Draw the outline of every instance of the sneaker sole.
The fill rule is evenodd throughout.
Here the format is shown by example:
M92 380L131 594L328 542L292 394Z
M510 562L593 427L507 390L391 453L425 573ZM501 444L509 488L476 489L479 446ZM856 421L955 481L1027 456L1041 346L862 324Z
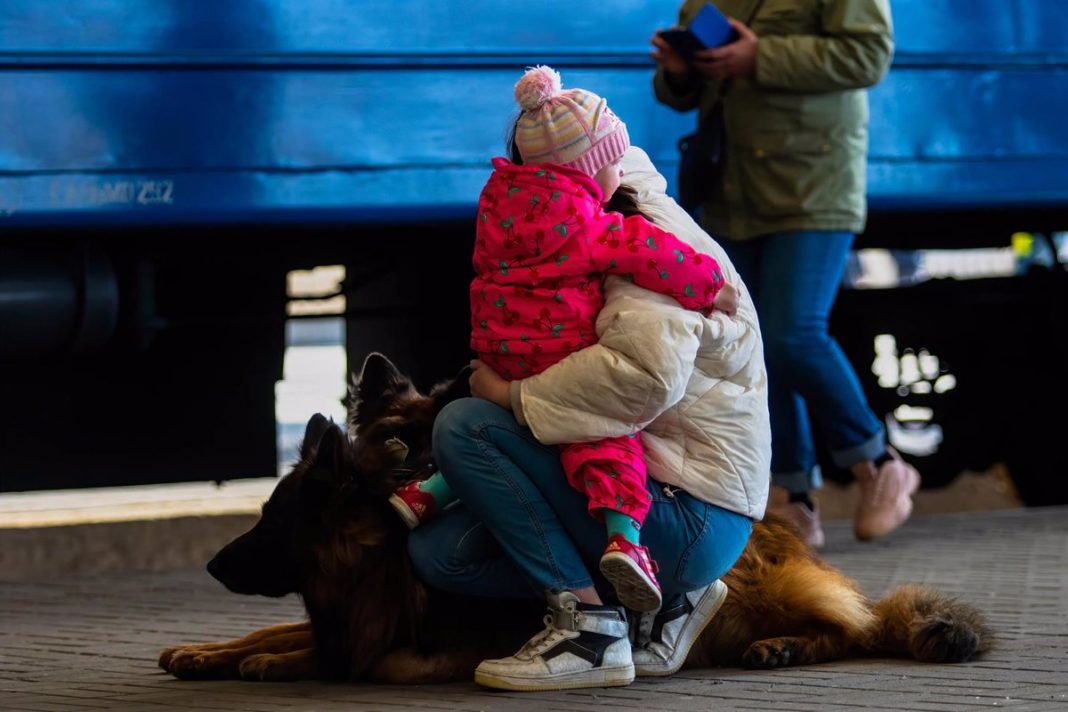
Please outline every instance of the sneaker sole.
M410 531L419 526L420 522L418 518L403 499L393 493L388 499L389 502Z
M613 586L621 603L628 609L639 612L656 611L662 605L662 597L658 588L646 576L629 556L615 551L602 556L599 569Z
M515 691L548 691L587 688L618 687L630 685L636 676L633 664L621 667L602 669L594 669L579 673L570 672L542 678L527 678L493 674L475 670L474 682L488 688Z
M716 585L700 599L692 615L703 613L704 621L684 643L684 648L679 646L676 650L676 661L670 667L652 666L647 667L635 664L635 677L658 677L672 675L681 668L694 644L713 619L725 601L729 592L728 586L719 580Z

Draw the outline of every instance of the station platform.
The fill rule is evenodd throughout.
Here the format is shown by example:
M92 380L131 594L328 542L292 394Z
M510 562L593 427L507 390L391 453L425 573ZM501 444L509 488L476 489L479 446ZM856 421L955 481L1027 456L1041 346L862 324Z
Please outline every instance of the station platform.
M756 671L726 668L683 671L667 679L643 679L626 688L535 694L489 692L468 683L443 686L395 687L333 682L270 683L177 681L155 666L159 650L172 644L238 637L260 626L301 619L303 610L295 596L277 600L230 595L202 569L85 575L61 574L45 580L0 582L0 710L86 710L254 710L260 712L288 710L646 710L959 710L1009 708L1016 710L1068 710L1068 508L1039 508L919 516L887 539L865 544L854 541L848 521L828 522L825 558L859 580L867 593L876 597L905 582L927 583L962 597L986 613L997 637L996 648L981 660L961 665L927 665L903 660L861 659L774 671ZM532 634L540 623L531 620Z

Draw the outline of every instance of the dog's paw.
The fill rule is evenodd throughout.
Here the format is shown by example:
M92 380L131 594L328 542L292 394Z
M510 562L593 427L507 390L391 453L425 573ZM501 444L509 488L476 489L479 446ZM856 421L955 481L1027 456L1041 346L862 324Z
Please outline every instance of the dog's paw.
M174 651L170 659L167 671L180 679L206 679L226 677L230 662L224 654L199 650L194 647L190 647Z
M787 638L777 638L754 642L743 655L743 662L747 667L767 669L789 666L800 662L801 644L797 639Z
M158 662L159 667L168 672L173 657L175 653L182 649L183 646L175 646L164 649L159 655Z
M291 660L284 655L279 655L265 653L248 656L239 664L239 674L241 679L251 681L291 681L300 679L303 675L302 668L293 664Z
M203 644L187 644L183 645L174 646L164 649L160 654L158 660L158 665L164 670L169 672L174 660L178 656L184 656L202 652Z

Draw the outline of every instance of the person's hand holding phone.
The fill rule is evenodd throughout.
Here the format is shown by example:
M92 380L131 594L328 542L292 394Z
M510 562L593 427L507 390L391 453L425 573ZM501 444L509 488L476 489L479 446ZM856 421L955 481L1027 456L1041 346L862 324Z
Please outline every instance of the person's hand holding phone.
M728 22L738 35L738 39L722 47L700 50L694 56L693 66L698 71L718 81L734 77L755 77L758 36L743 23L732 18L728 18Z
M665 40L657 33L650 39L654 49L651 53L651 57L668 73L678 76L685 76L689 71L689 67L687 63L677 51Z

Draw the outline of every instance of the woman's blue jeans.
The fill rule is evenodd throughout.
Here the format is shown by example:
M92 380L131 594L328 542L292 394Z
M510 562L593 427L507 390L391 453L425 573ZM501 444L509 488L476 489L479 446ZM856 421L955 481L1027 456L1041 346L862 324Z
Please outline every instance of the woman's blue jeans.
M741 241L725 240L721 242L753 297L760 321L768 370L769 406L772 434L772 482L794 493L819 488L821 481L810 421L810 415L826 438L834 465L844 468L879 456L885 449L885 431L879 419L871 411L856 372L828 330L828 318L839 289L854 236L842 231L789 231Z
M559 447L541 445L527 428L520 426L512 414L488 401L470 398L452 402L440 412L434 424L433 445L435 461L460 501L411 533L408 546L419 578L436 588L460 594L510 598L543 598L547 590L552 592L596 586L603 595L613 590L601 577L597 566L607 540L605 526L590 517L585 496L570 487L561 467ZM649 478L648 487L653 501L640 536L660 568L659 577L666 603L723 575L739 557L751 533L752 522L749 518L700 501L680 490L666 488Z

